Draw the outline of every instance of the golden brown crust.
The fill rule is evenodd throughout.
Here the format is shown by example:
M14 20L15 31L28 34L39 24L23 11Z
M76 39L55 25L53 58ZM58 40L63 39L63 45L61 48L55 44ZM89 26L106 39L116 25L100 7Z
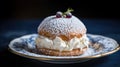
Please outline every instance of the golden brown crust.
M86 52L87 47L83 48L82 50L78 49L74 49L71 51L61 51L61 52L57 50L50 49L44 48L37 48L38 53L41 53L46 55L55 56L76 56L80 55L84 53L85 50Z
M66 35L60 34L60 33L56 35L51 33L52 32L48 32L46 31L41 30L37 33L40 35L47 37L51 39L54 39L56 36L61 37L62 40L68 41L75 37L80 38L87 32L81 33L77 33L71 32ZM85 29L84 31L86 31Z

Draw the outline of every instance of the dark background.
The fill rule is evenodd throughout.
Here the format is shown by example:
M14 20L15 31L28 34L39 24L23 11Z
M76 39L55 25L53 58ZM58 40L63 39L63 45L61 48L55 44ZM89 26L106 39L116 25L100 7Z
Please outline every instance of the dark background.
M120 62L120 51L117 52L109 56L92 60L84 63L80 63L67 65L63 65L51 64L33 60L21 57L13 54L8 51L8 45L11 40L18 37L28 34L37 33L37 28L40 23L45 17L56 14L57 11L61 11L64 12L68 9L66 8L73 8L74 10L75 11L71 13L81 19L86 26L88 30L88 32L86 33L97 34L102 35L110 37L114 39L119 43L120 43L120 6L119 2L118 2L114 0L109 1L105 0L104 1L100 0L92 1L93 0L86 1L88 0L1 0L0 3L0 65L18 67L34 67L47 66L51 66L60 67L65 66L91 67L113 67L120 67L119 60Z
M110 1L104 0L105 1L99 0L95 0L97 1L91 0L86 1L88 0L3 0L0 2L1 6L0 6L1 11L0 16L5 19L7 18L8 19L24 19L39 18L43 18L50 15L54 14L58 11L63 11L63 12L67 10L67 8L73 8L74 10L73 14L79 17L88 18L112 18L117 19L115 18L119 19L120 17L120 12L119 7L120 9L119 5L120 6L119 2L118 2L114 0L108 0Z

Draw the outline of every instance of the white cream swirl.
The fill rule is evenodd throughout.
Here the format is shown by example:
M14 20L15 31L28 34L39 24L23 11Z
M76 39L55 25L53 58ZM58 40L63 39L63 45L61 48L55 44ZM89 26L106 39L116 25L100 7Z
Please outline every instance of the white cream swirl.
M52 40L43 36L39 36L36 40L36 44L38 48L45 48L57 50L62 51L70 51L74 49L79 48L81 49L85 47L88 47L89 41L89 40L85 34L84 36L83 36L80 38L75 37L73 38L69 41L65 41L60 38L61 37L56 37L56 38Z

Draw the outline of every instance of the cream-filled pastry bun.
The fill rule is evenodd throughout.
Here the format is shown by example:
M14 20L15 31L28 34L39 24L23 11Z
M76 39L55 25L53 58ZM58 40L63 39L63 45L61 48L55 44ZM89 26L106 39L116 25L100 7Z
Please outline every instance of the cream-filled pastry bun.
M59 56L74 56L83 54L86 50L88 48L89 40L86 35L86 32L87 30L84 24L76 17L69 12L67 12L67 13L63 15L61 12L57 12L56 14L57 15L49 16L42 21L38 28L38 32L39 36L36 39L36 48L38 52L39 53L46 54L44 55Z

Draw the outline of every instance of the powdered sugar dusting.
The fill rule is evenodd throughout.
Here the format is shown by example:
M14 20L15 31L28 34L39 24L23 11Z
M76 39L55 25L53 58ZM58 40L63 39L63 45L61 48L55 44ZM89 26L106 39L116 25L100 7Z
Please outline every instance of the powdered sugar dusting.
M83 34L86 33L86 27L85 26L77 17L73 16L70 18L62 18L64 17L60 18L56 18L55 16L50 16L46 18L45 18L39 26L38 29L38 33L41 29L42 30L52 33L51 34L57 35L62 34L63 35L67 35L71 32Z

